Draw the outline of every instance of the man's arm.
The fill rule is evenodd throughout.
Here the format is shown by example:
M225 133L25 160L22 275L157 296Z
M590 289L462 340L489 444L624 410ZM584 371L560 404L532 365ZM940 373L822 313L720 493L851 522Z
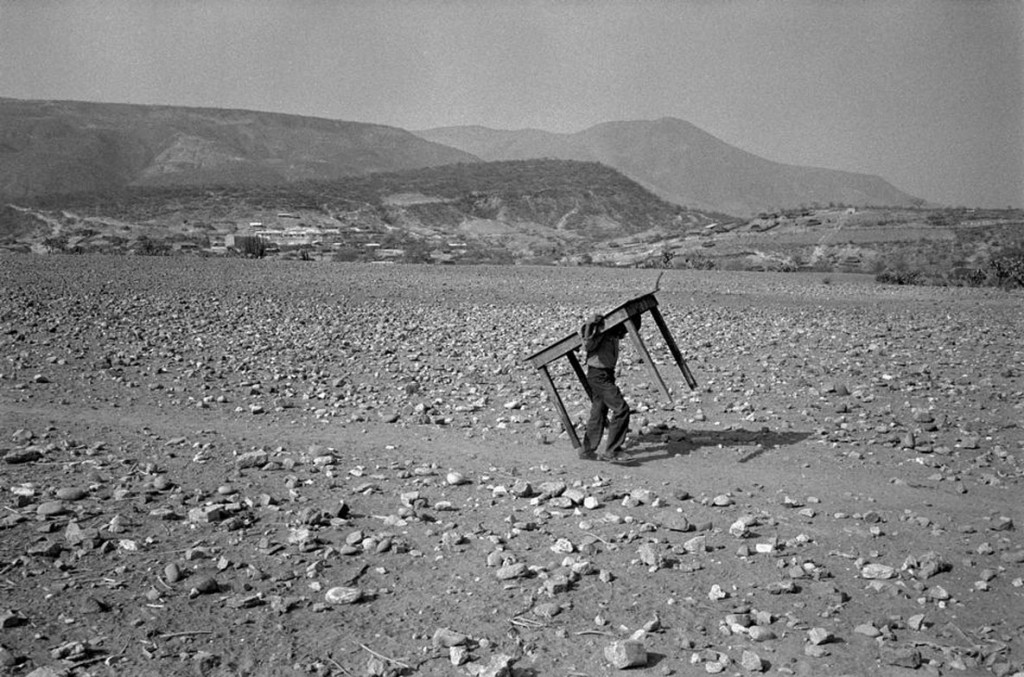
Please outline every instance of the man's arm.
M595 315L581 326L580 335L583 342L584 349L587 354L594 352L600 343L603 335L603 316L599 315Z

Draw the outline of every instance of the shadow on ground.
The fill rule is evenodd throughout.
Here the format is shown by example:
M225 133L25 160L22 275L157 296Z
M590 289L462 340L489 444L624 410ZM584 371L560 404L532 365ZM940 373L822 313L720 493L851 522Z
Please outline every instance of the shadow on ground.
M776 432L763 428L756 430L739 429L721 430L701 430L688 433L685 438L675 439L664 433L644 434L637 435L627 457L629 464L640 464L678 456L685 456L703 447L740 447L743 452L737 462L746 463L769 451L784 446L796 444L810 437L811 433L794 431Z

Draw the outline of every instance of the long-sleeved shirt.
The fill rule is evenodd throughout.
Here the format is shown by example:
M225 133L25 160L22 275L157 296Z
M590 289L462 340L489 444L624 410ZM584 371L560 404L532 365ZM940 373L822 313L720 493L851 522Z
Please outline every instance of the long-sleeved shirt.
M614 370L619 356L619 338L606 331L596 334L593 338L584 340L584 347L586 355L586 366Z

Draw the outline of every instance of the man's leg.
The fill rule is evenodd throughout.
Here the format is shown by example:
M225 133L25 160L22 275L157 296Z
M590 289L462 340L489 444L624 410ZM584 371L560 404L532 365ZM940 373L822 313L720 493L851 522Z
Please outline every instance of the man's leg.
M613 457L619 453L626 439L630 417L630 410L620 390L613 380L610 388L605 396L605 401L611 412L611 417L608 427L608 435L603 456L608 457Z
M591 369L588 373L588 382L591 388L592 399L590 413L582 444L581 457L595 457L596 451L600 444L606 425L608 406L604 398L605 383L606 379L602 373Z

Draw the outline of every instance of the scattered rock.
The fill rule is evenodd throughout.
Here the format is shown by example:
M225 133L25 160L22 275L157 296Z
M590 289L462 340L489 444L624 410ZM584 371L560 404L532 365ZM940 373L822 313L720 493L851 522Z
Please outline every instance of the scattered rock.
M43 458L43 453L38 449L29 447L21 449L14 449L7 451L4 457L4 461L9 464L25 464L34 462Z
M871 623L863 623L865 624L860 624L854 627L853 632L862 635L872 638L880 636L883 633Z
M19 612L15 610L8 609L0 612L0 628L4 629L17 627L27 623L28 619Z
M190 596L195 597L201 595L216 593L220 590L220 585L214 577L207 575L202 575L195 578L190 589Z
M336 605L357 603L364 598L364 594L362 590L354 587L338 586L329 589L325 595L325 601L329 604Z
M911 647L903 647L884 644L880 650L880 655L881 661L885 664L908 668L915 670L921 666L922 662L922 657L920 651Z
M468 639L467 635L452 630L448 628L438 628L435 632L432 639L432 645L436 648L448 648L467 644Z
M525 563L512 563L499 568L496 573L496 577L500 580L510 580L524 577L528 575L529 569Z
M744 650L742 654L740 663L743 668L749 672L763 672L768 668L763 660L756 652L748 650Z
M616 669L623 669L646 666L648 661L647 652L643 642L635 640L621 640L613 643L605 647L604 654L607 661Z
M258 468L267 464L269 459L268 453L264 450L254 450L256 451L245 452L238 455L235 460L236 466L241 469L250 468ZM262 413L262 407L258 407L260 411L253 411L253 413Z
M807 635L809 643L812 645L820 645L831 641L834 637L830 631L821 627L815 627L808 631Z
M56 501L48 501L41 503L37 506L36 513L41 517L53 517L62 515L68 512L68 506L62 501L58 500Z
M514 658L505 654L499 654L492 657L486 665L472 665L473 669L469 673L475 677L513 677L513 667L515 660Z
M878 563L868 563L861 570L861 577L867 579L890 579L896 577L896 571L894 567Z

